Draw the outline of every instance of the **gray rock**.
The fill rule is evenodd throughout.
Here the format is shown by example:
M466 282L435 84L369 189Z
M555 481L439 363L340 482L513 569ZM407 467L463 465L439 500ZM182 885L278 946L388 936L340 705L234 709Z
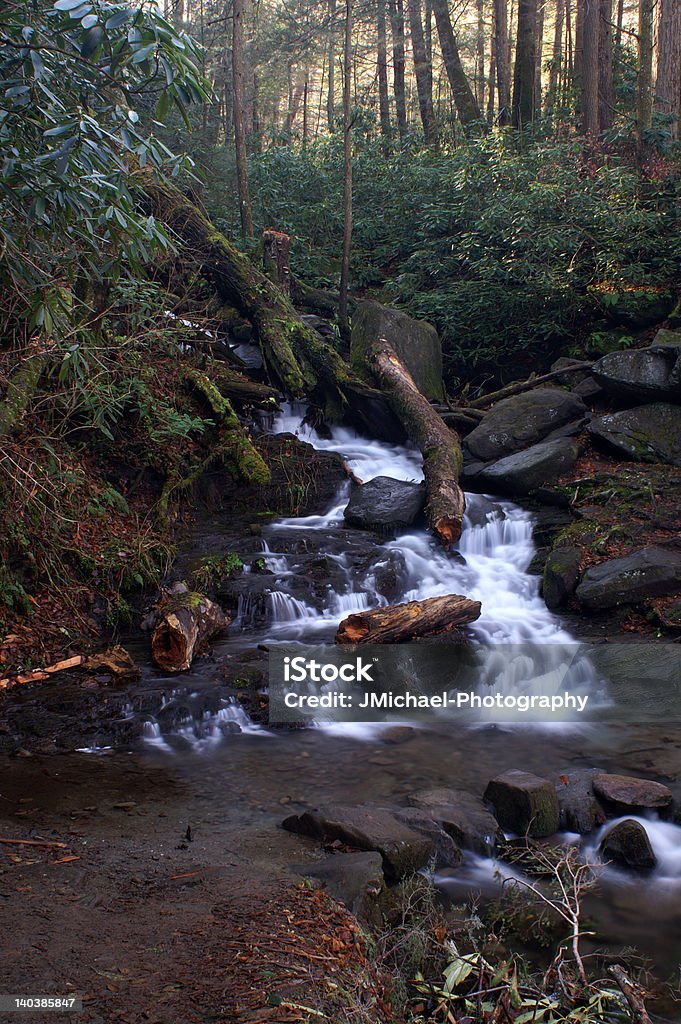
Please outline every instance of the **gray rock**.
M485 526L490 522L494 520L500 520L504 518L504 512L502 506L479 494L471 494L466 496L466 507L465 518L466 524L474 527Z
M565 606L574 593L579 579L579 568L581 556L580 548L569 546L556 548L549 553L544 568L542 590L545 603L549 609L554 610Z
M486 466L474 475L475 486L511 495L525 495L538 488L554 482L573 467L579 455L579 444L561 439L557 439L538 444Z
M545 438L553 431L584 416L585 406L580 398L559 388L543 387L529 393L511 397L496 403L479 424L465 439L464 446L474 458L484 461L496 460L530 447Z
M603 857L635 870L649 870L655 867L657 861L647 833L642 824L632 819L627 819L615 824L606 834L600 843L600 851Z
M485 807L482 801L468 792L439 787L414 793L409 801L413 806L421 809L437 822L439 826L453 838L458 845L485 856L490 855L498 843L504 838L496 820Z
M294 869L300 874L323 882L328 892L335 898L341 902L361 921L373 926L382 924L379 899L385 887L381 855L376 852L359 852L357 853L338 853L317 864L294 865Z
M673 796L670 790L665 786L656 782L628 776L601 773L594 776L593 781L594 792L601 799L609 805L624 812L643 809L662 810L668 809L672 804Z
M368 351L377 338L382 337L388 341L411 374L420 390L427 398L437 401L442 399L444 392L442 377L442 349L439 337L434 327L425 321L413 319L401 311L367 300L358 305L352 318L351 361L357 366L366 368Z
M433 842L433 856L435 863L435 867L453 867L459 865L463 859L462 852L455 841L427 811L413 807L397 811L395 816L398 820L412 829L428 837Z
M394 881L423 867L431 857L433 850L432 840L401 823L390 809L371 806L330 805L287 817L282 823L282 827L289 831L328 840L337 840L359 849L375 851L381 854L385 874L389 880Z
M586 835L604 823L607 817L594 792L593 778L597 771L590 769L581 769L561 774L555 781L560 811L560 825L563 830Z
M681 352L681 331L677 330L659 329L649 347L652 352L666 352L671 349Z
M651 546L624 557L607 561L586 570L576 590L576 596L585 607L596 610L611 608L623 604L635 603L646 598L669 594L681 589L681 553L670 548Z
M497 818L502 827L522 835L527 834L536 838L549 836L558 831L560 824L559 804L555 786L548 780L523 771L512 769L495 777L488 785L484 795L485 800L492 804Z
M358 528L377 530L381 532L412 525L424 509L425 501L425 488L420 484L412 483L385 476L379 476L361 485L353 484L349 502L344 511L344 517L347 523Z
M681 406L667 403L655 403L602 416L592 421L587 429L594 440L635 460L647 462L662 462L681 467Z
M654 350L650 348L609 353L593 365L592 372L595 378L607 394L639 403L647 401L658 401L667 399L681 401L681 385L671 377L677 358L677 351L673 348L664 351L659 347Z

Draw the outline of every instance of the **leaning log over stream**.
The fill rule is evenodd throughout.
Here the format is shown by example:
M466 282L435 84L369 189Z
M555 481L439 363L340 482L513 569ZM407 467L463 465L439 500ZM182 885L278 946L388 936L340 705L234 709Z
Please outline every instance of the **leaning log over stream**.
M335 640L337 644L380 644L403 643L416 639L450 632L460 626L476 620L481 614L481 603L459 595L445 595L351 614L340 623Z
M417 387L411 375L388 342L380 337L371 347L369 356L372 372L388 396L394 411L404 427L407 434L422 452L426 494L426 515L431 528L446 549L460 538L465 508L465 497L458 483L462 467L462 452L457 434L449 428Z
M205 650L210 639L226 628L230 620L219 606L204 595L190 591L184 584L176 584L172 591L165 595L154 610L152 620L156 623L151 640L152 659L162 670L174 673L188 670L195 656Z

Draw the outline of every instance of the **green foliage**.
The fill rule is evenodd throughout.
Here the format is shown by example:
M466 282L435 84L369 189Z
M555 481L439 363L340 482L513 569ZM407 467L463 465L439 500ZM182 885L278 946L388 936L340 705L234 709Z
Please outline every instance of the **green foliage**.
M597 166L585 165L579 143L523 135L522 146L513 132L499 129L482 140L438 152L408 148L386 158L378 142L366 143L356 154L354 172L355 221L351 275L353 287L371 287L385 299L435 323L443 338L450 382L497 362L516 365L518 353L553 350L568 341L594 311L586 293L590 285L605 280L629 288L668 285L677 279L681 246L673 215L677 185L672 177L641 183L637 171L614 154ZM304 151L276 147L251 159L251 186L259 222L293 234L292 263L296 272L315 285L336 285L342 234L342 164L338 138L318 142ZM226 218L234 218L235 211L221 210Z
M192 572L192 581L196 590L205 592L213 587L222 580L232 578L241 574L244 567L243 562L239 555L233 552L229 552L224 555L210 556L202 560L201 564Z

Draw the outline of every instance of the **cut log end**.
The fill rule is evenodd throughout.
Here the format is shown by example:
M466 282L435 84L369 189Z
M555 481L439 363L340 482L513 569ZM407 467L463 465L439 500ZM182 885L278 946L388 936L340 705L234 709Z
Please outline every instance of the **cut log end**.
M205 650L211 638L225 629L229 623L229 618L218 605L203 595L185 591L170 595L159 607L157 613L159 619L151 639L152 658L159 668L165 671L175 673L188 670L195 656Z
M456 519L443 517L433 523L433 529L445 550L449 550L452 545L458 542L462 531L461 522Z

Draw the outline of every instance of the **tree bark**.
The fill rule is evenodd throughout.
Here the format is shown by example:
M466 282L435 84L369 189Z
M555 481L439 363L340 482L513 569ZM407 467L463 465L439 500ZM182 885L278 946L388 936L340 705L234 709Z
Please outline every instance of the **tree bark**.
M263 232L263 263L265 272L272 281L277 284L286 297L290 299L291 293L290 252L291 236L285 233L266 228Z
M599 0L599 31L598 54L598 124L600 133L606 131L612 127L614 102L613 87L613 58L612 35L612 0Z
M338 645L371 643L378 644L405 643L421 637L435 636L450 632L460 626L476 620L481 614L481 603L459 595L446 595L352 614L340 623L335 640Z
M486 77L485 68L485 44L484 21L484 0L476 0L476 60L475 83L476 87L475 96L480 110L484 109Z
M450 18L447 0L433 0L433 8L444 62L458 115L464 129L469 129L472 124L481 122L481 112L464 70L459 53Z
M329 0L329 25L328 48L328 80L327 103L327 120L329 131L333 133L335 130L335 46L336 0Z
M392 132L391 128L389 102L388 81L387 46L386 19L386 0L377 0L377 70L379 97L379 111L381 134L386 144L385 148L388 150Z
M598 64L599 46L600 4L599 0L584 0L581 79L581 102L582 130L585 136L597 137L599 130L599 68Z
M499 110L498 115L498 123L503 126L509 124L511 119L509 45L508 12L507 0L494 0L494 42L498 99Z
M658 55L655 93L659 112L669 119L669 128L672 139L676 140L679 136L679 119L681 100L681 0L659 0L658 29Z
M655 0L639 0L638 42L639 62L637 97L637 129L639 149L642 153L644 148L645 134L652 127L653 99L652 78L653 56L653 28Z
M535 80L536 74L536 42L537 0L519 0L516 54L512 106L512 123L515 128L522 129L531 123L534 117Z
M253 237L253 226L248 174L245 125L245 69L244 46L244 0L233 0L233 38L232 57L233 79L233 114L240 216L242 231L245 237Z
M565 12L564 0L557 0L556 7L556 17L554 29L554 36L548 88L546 103L546 110L548 114L553 114L558 102L559 92L559 85L563 61L563 32Z
M395 98L397 123L400 139L404 140L408 131L406 108L405 79L405 31L403 7L403 0L388 0L391 24L391 30L393 45L393 87Z
M535 118L541 116L542 106L542 77L544 29L545 15L545 0L539 0L537 15L537 20L535 50L536 59L535 76L534 109Z
M188 670L195 656L205 650L211 638L226 629L229 623L229 618L218 605L203 595L191 592L185 586L183 591L176 588L161 601L156 614L160 620L154 629L151 640L152 657L157 666L167 672L176 673Z
M420 113L426 145L436 145L437 137L432 101L432 77L426 54L421 11L421 0L408 0L414 67Z
M352 62L352 0L346 0L346 11L344 37L343 125L344 139L344 227L340 282L339 325L344 337L349 338L348 300L350 263L353 223L353 192L352 142L351 80Z
M418 389L411 376L386 340L378 338L371 347L370 364L372 372L388 396L395 414L403 425L407 434L422 452L426 494L426 515L431 528L446 549L460 538L465 508L465 497L458 483L462 466L462 454L458 436L446 426L442 419Z

